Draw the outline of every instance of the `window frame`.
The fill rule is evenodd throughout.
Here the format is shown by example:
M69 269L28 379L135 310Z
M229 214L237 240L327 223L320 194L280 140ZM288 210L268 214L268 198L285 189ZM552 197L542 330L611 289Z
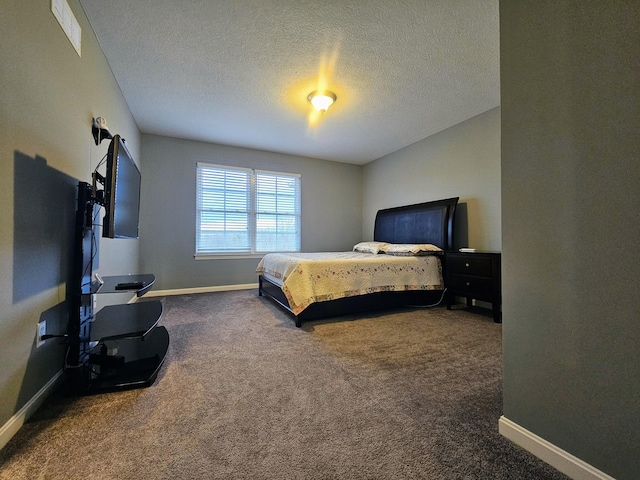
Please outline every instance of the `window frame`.
M246 258L261 257L268 253L277 252L301 252L301 233L302 225L301 202L301 174L297 173L283 172L210 163L199 160L196 164L196 185L195 252L194 256L196 260L214 258ZM248 208L249 250L243 251L199 251L199 237L201 230L201 212L202 208L200 196L201 191L200 174L202 167L234 172L245 172L249 174L249 204ZM295 218L297 234L297 250L278 250L260 251L256 250L257 228L257 218L259 213L257 209L257 177L261 174L272 175L296 179L295 206Z

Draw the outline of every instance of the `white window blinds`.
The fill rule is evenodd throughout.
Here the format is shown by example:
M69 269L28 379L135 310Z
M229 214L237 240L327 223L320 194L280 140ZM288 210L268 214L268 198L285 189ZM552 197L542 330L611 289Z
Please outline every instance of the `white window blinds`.
M300 251L300 176L263 172L255 172L256 219L256 233L255 248L256 252L281 251Z
M198 163L197 170L196 255L235 253L262 253L274 251L300 251L300 175L270 172Z

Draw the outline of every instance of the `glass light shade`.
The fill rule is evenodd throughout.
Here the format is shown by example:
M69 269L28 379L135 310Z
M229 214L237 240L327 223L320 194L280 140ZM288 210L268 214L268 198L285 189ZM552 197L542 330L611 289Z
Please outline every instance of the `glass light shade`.
M316 91L309 94L308 99L319 112L323 113L333 104L336 99L336 95L332 92L328 91Z

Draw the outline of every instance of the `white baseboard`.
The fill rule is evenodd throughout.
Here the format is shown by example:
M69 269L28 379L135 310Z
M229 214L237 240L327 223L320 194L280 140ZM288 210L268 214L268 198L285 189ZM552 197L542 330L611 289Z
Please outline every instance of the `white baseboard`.
M152 297L165 296L178 295L193 294L239 290L256 289L258 288L258 283L254 283L252 284L243 284L219 286L199 287L178 289L162 290L151 290L145 294L145 297Z
M531 453L571 478L575 480L615 480L615 479L594 467L538 436L503 416L499 420L499 433L513 442Z
M58 384L63 374L63 370L59 370L40 390L15 414L0 428L0 449L2 449L20 429L32 414L37 410Z

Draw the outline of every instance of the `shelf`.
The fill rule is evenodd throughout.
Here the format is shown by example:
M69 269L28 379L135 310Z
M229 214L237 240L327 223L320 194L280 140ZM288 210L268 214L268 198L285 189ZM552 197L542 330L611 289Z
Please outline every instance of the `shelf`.
M91 293L105 294L112 293L121 293L129 291L136 292L137 296L140 297L150 290L155 282L155 275L151 274L140 274L136 275L122 275L102 277L103 283L96 282L92 282ZM121 283L130 283L133 282L143 282L143 287L139 289L124 290L122 289L116 289L116 286Z
M118 350L117 355L123 357L123 362L120 366L108 367L89 363L83 368L78 369L69 376L67 388L74 394L88 394L147 387L154 383L168 351L169 341L169 335L165 327L159 326L152 330L146 338L128 338L117 340ZM99 353L99 345L96 349L94 353Z
M160 301L142 301L142 302L127 304L106 306L97 313L94 320L91 324L90 335L90 341L96 341L136 337L143 338L156 326L162 314L162 305Z

